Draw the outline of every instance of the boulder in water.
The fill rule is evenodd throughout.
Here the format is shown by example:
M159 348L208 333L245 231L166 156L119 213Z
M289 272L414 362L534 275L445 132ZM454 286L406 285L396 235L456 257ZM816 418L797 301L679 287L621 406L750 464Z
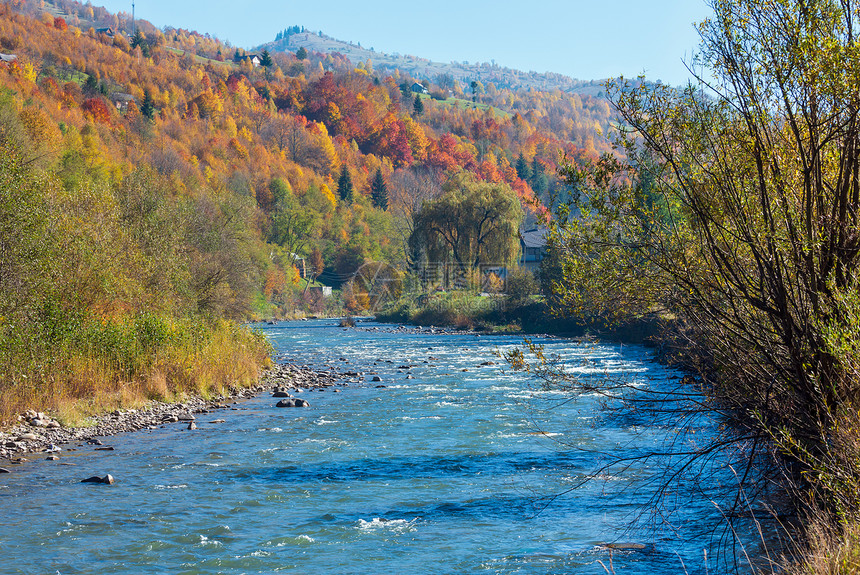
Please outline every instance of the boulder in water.
M290 398L279 401L275 406L281 408L294 407L309 407L309 403L305 400L300 398Z
M107 484L109 485L114 483L114 478L109 474L103 477L95 476L90 477L81 481L81 483L90 483Z
M616 550L645 550L648 546L644 544L634 543L606 543L599 546L609 549Z

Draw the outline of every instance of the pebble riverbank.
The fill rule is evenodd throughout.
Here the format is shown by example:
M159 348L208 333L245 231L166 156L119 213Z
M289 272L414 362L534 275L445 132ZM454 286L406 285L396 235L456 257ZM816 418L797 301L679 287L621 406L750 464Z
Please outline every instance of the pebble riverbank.
M355 375L338 373L332 369L325 371L314 370L289 364L278 364L263 373L258 385L248 388L231 390L230 394L209 400L199 397L192 397L180 403L167 403L154 401L145 409L126 409L94 417L88 427L64 427L57 421L44 413L32 411L19 415L19 424L0 434L0 473L10 473L12 466L26 462L26 455L32 457L46 453L48 459L58 459L68 444L85 442L91 445L102 446L101 439L122 433L154 428L170 424L184 424L191 430L196 428L195 415L212 413L220 410L231 409L236 402L253 397L270 390L275 398L293 399L292 393L299 393L303 391L320 391L350 385L343 381ZM291 402L280 402L282 407L302 407L310 405L307 400L295 399ZM212 424L224 421L215 419ZM107 445L102 449L113 449Z

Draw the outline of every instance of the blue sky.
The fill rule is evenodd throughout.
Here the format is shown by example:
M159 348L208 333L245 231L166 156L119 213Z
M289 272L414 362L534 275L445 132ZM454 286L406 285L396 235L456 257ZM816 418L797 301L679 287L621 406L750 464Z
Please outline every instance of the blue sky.
M635 76L643 72L651 79L679 85L689 78L682 61L688 61L699 41L693 23L705 19L711 12L704 0L431 0L246 0L242 2L222 0L136 0L136 14L158 26L172 26L207 32L246 49L273 39L279 30L296 24L379 51L407 53L437 61L495 62L501 65L528 71L552 71L583 79L601 79L616 75ZM112 11L131 11L131 0L94 0Z

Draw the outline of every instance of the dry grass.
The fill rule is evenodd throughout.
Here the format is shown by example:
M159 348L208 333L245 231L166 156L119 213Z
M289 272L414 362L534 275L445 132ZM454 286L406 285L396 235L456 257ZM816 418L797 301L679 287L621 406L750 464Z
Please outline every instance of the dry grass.
M801 561L787 567L785 571L786 575L855 575L860 573L860 523L855 520L845 522L838 528L834 527L826 520L816 520L809 527L806 534L806 548Z
M83 426L91 416L124 408L141 408L152 400L176 401L191 395L209 397L225 394L229 390L256 384L262 369L270 363L268 344L264 339L245 328L229 322L220 322L211 329L202 343L169 343L159 348L137 372L131 375L102 358L76 353L34 373L20 375L15 383L0 387L0 425L7 426L14 423L17 415L29 409L50 412L65 425Z

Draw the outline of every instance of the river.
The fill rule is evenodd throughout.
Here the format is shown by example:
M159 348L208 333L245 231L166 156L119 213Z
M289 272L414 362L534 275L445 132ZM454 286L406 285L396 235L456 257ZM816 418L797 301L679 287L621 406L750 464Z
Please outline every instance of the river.
M610 566L620 575L720 572L712 545L720 520L719 503L680 482L667 496L674 501L664 513L639 515L653 497L665 460L655 458L582 482L611 458L635 455L671 441L676 430L635 418L602 418L599 398L544 391L521 375L505 372L496 353L522 343L519 337L429 333L400 333L387 326L363 322L358 329L340 329L332 319L264 326L278 360L366 373L367 382L353 383L339 394L329 391L298 394L310 401L310 408L278 409L269 394L237 404L230 410L199 416L194 432L179 424L104 439L116 451L97 451L87 446L66 446L60 462L34 460L0 477L0 573L168 573L179 574L300 573L304 574L441 573L604 574ZM655 362L647 348L545 338L547 350L561 354L581 376L625 373L632 383L646 388L678 380L679 374ZM109 473L117 479L112 486L81 484L79 479ZM608 550L600 543L640 543L644 548ZM715 431L704 420L698 431L705 436ZM750 532L747 544L754 547L757 536ZM374 371L382 382L369 382Z

